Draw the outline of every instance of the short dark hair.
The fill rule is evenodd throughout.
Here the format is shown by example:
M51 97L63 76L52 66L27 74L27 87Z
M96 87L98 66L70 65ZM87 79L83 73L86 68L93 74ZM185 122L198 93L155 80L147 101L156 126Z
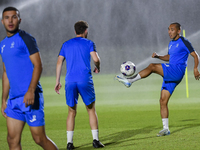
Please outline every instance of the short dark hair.
M88 27L89 27L87 22L85 21L81 21L83 20L76 22L74 26L75 31L77 35L82 34L83 34Z
M181 30L181 25L177 22L173 22L172 24L171 22L171 26L173 24L177 26L175 27L179 30Z
M19 18L20 17L20 13L18 9L14 7L7 7L3 10L2 15L2 19L3 17L3 13L7 11L17 11L18 13Z

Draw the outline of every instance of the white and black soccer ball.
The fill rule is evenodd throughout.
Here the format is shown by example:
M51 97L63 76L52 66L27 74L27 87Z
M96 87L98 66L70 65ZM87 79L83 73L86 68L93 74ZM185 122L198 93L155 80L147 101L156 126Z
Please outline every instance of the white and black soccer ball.
M130 61L128 61L124 62L122 65L121 63L121 67L120 70L122 74L126 77L130 77L135 73L136 69L136 67L134 63Z

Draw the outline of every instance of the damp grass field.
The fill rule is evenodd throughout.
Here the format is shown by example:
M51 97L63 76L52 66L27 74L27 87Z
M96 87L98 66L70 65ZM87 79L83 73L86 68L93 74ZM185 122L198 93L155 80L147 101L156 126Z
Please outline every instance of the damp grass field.
M115 150L131 150L135 149L140 150L163 150L167 149L172 150L178 150L199 149L200 145L199 141L200 137L200 91L200 82L194 79L192 71L190 71L188 75L189 87L189 98L186 97L185 77L179 85L178 85L169 102L169 125L171 133L170 135L162 137L157 137L156 135L162 128L162 123L160 115L159 104L160 90L162 82L162 77L153 74L147 78L136 82L129 89L114 79L114 75L95 75L93 76L96 94L96 109L99 121L99 137L101 142L106 145L104 149ZM43 87L45 102L45 118L46 124L45 126L47 135L55 142L60 150L66 150L66 128L67 106L65 103L64 81L64 77L61 78L63 87L59 96L54 91L55 77L42 77L40 81ZM92 138L87 111L80 97L79 100L74 136L74 144L77 150L88 150L93 149L92 144ZM22 148L25 150L41 150L41 148L34 143L28 126L26 125L22 134ZM8 150L8 146L6 140L7 133L6 124L6 119L0 116L0 150Z

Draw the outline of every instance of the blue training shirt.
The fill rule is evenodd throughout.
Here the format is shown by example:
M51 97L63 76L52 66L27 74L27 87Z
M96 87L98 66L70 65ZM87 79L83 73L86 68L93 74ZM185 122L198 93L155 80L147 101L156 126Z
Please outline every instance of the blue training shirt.
M31 35L20 29L17 33L10 37L7 37L2 40L0 44L1 49L1 53L2 60L5 66L7 75L9 82L10 86L9 95L9 99L12 99L24 96L27 91L31 81L32 77L33 69L33 65L29 57L31 55L39 51L36 41ZM36 92L42 92L42 88L39 82L36 89Z
M184 67L184 69L187 65L187 62L189 54L194 51L195 51L190 42L185 38L181 36L180 37L179 39L175 41L175 40L170 41L168 48L168 53L170 56L169 60L169 64L175 65L179 65Z
M66 82L70 82L87 81L92 79L91 69L90 62L91 57L89 52L96 51L96 47L93 41L89 40L85 38L80 37L76 37L74 38L69 40L64 43L61 48L59 55L63 56L66 60L66 65L67 71L65 80Z

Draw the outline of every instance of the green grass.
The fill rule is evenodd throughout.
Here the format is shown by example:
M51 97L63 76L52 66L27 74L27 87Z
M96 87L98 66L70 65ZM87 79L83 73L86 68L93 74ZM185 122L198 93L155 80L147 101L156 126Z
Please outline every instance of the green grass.
M129 89L113 79L114 75L95 75L94 80L97 100L96 102L96 106L99 122L99 134L101 142L107 146L103 149L116 150L132 150L134 149L141 150L151 149L166 150L164 149L177 150L199 149L200 129L199 109L200 105L199 100L200 95L199 88L199 82L194 79L192 72L189 72L189 91L190 97L186 99L185 84L185 78L176 89L169 102L169 111L170 115L169 120L169 124L171 135L163 137L156 137L156 135L162 128L162 122L160 116L159 101L162 78L154 74L147 78L134 83ZM65 103L64 86L64 76L62 78L63 87L59 96L54 91L55 77L41 77L41 83L44 89L45 105L46 134L56 143L60 150L64 150L66 147L66 128L67 106ZM80 97L79 102L74 135L74 144L77 148L77 150L88 150L92 149L92 137L87 114L84 105ZM33 142L28 126L26 124L22 137L22 147L26 150L40 150L42 149ZM0 116L0 149L4 150L8 149L6 138L7 133L6 128L6 119Z

